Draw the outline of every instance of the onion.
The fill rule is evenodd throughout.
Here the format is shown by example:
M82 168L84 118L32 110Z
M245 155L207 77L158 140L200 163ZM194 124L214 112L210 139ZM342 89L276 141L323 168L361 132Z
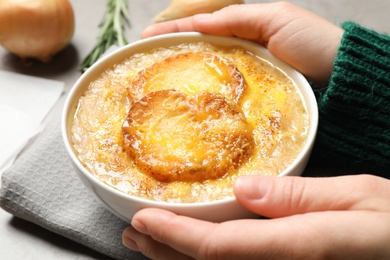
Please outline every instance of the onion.
M57 53L68 45L73 37L74 29L74 15L72 7L68 0L0 0L0 44L6 49L23 59L34 58L46 62L50 61L53 55Z

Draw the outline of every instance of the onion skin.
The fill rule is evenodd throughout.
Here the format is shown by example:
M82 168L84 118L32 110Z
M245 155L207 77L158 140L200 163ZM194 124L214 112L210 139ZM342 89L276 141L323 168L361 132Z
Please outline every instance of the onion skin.
M0 44L6 49L23 59L34 58L46 62L50 61L53 56L68 45L73 37L75 24L74 12L70 3L66 0L0 0Z

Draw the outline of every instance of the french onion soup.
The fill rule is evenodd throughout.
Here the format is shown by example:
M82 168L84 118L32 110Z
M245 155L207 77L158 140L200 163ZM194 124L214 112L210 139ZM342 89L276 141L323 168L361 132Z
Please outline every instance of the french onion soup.
M74 117L71 136L74 149L80 162L93 174L103 182L121 191L139 197L159 201L183 203L211 201L233 196L232 185L236 178L243 175L278 175L294 161L306 142L309 124L309 116L299 90L288 76L270 63L240 47L223 47L202 42L182 44L135 54L108 69L97 79L90 83L88 89L80 99Z

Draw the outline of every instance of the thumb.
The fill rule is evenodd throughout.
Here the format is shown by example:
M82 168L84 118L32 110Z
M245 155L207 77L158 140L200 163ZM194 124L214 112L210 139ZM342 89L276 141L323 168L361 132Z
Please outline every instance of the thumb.
M357 175L355 176L346 176L322 178L308 178L287 176L283 177L257 176L244 176L237 179L234 185L234 191L237 201L248 209L260 215L271 218L283 217L298 214L320 211L343 210L390 210L388 199L390 196L390 181L378 177L367 175Z

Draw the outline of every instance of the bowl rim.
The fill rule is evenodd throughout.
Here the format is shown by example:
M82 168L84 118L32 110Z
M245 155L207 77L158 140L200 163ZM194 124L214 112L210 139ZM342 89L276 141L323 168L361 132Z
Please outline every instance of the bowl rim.
M256 50L258 56L269 62L278 68L286 75L293 80L300 92L301 97L309 114L309 126L308 135L305 144L300 152L293 162L276 177L280 177L285 176L296 167L299 167L299 163L310 153L315 140L318 126L318 108L316 99L313 91L310 85L306 79L302 74L285 62L274 56L269 50L257 43L239 38L213 35L196 32L182 32L159 35L136 41L121 47L106 54L101 58L79 77L70 90L64 104L61 121L61 131L64 144L68 155L73 163L90 182L107 191L125 199L130 199L147 206L164 207L168 206L178 208L212 206L236 201L235 196L228 197L212 201L198 202L187 202L179 203L153 200L139 197L121 191L103 182L99 178L88 171L80 162L71 146L71 142L68 135L68 128L69 116L73 116L74 113L70 114L71 108L74 104L73 100L82 88L84 94L85 88L81 83L88 78L91 71L98 70L99 76L104 70L104 68L111 68L114 63L107 62L117 57L121 57L122 53L126 53L137 47L147 44L156 43L163 41L168 41L172 39L180 41L185 39L186 42L195 40L200 41L230 41L232 46L237 45L244 47L250 51ZM121 60L126 59L122 57ZM109 65L104 64L109 63Z

